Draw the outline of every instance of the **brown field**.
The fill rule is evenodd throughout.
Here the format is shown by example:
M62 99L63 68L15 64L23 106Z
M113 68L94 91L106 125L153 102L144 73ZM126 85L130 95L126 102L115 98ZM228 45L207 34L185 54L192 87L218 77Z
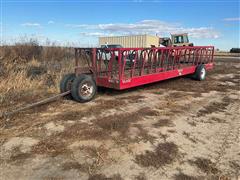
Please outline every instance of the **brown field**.
M215 51L214 55L216 56L223 57L221 56L228 57L240 57L240 54L238 53L234 53L219 51Z
M122 91L117 91L106 89L99 90L97 97L91 102L83 104L64 99L19 113L11 117L0 119L0 179L70 179L93 180L126 180L130 179L145 180L174 179L178 180L215 179L235 179L240 178L240 140L239 87L240 59L234 58L217 57L214 70L209 72L205 81L201 82L184 77ZM63 49L55 47L50 52L47 47L39 53L38 57L28 56L22 57L12 55L16 50L10 52L11 56L2 47L0 66L0 111L4 112L15 107L58 93L58 84L62 75L73 70L73 53L71 49ZM65 54L59 55L64 50ZM65 51L69 52L67 57Z

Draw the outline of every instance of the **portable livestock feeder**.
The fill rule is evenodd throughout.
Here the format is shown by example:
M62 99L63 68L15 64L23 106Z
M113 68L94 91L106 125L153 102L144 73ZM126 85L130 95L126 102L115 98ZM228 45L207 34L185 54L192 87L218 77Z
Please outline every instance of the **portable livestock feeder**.
M79 102L86 102L93 99L97 91L97 86L111 88L121 90L142 85L156 82L176 77L187 75L191 75L194 79L202 81L206 76L206 71L213 68L213 64L214 46L198 46L190 47L186 46L184 47L175 47L153 48L75 48L75 73L65 75L62 79L60 86L61 92L71 91L71 95L73 99Z

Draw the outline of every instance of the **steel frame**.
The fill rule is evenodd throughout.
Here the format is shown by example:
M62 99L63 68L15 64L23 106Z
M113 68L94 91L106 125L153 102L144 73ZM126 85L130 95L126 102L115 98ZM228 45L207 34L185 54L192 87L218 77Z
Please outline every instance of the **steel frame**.
M199 64L204 64L206 69L209 70L213 68L213 64L214 46L195 46L193 47L177 47L155 48L113 48L109 49L95 48L75 48L76 66L75 71L76 75L84 73L92 73L98 87L101 86L120 90L155 82L190 74L193 74ZM87 67L83 67L80 62L82 62L86 60Z

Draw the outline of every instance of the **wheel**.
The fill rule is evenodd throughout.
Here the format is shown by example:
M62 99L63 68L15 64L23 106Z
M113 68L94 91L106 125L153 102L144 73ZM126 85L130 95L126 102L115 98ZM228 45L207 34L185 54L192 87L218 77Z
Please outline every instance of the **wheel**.
M206 76L206 70L204 64L199 64L201 65L198 65L195 72L193 78L194 76L194 79L201 81L205 80Z
M79 75L81 76L76 77L72 84L71 89L71 94L74 100L78 101L79 102L87 102L93 99L97 91L97 87L95 82L92 77L92 76L84 74Z
M76 77L74 73L70 74L68 74L64 75L60 83L60 91L61 93L71 90L71 85L75 78Z

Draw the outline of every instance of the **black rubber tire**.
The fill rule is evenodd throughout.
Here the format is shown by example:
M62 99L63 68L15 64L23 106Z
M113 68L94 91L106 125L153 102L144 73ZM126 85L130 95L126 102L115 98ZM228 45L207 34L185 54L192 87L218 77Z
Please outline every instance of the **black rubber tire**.
M92 77L92 76L84 74L82 74L75 78L75 79L72 84L71 90L71 94L74 100L75 100L82 103L90 101L95 97L97 90L96 82L95 81ZM85 96L81 95L79 91L80 91L80 89L85 83L89 83L92 87L92 92L89 96Z
M76 76L75 75L74 73L70 73L72 74L67 74L63 76L62 80L60 82L60 91L61 93L71 90L71 84L74 80Z
M201 65L198 65L194 74L193 77L195 80L201 81L205 80L206 76L206 72L207 72L204 64L199 64ZM201 74L204 73L204 75Z

